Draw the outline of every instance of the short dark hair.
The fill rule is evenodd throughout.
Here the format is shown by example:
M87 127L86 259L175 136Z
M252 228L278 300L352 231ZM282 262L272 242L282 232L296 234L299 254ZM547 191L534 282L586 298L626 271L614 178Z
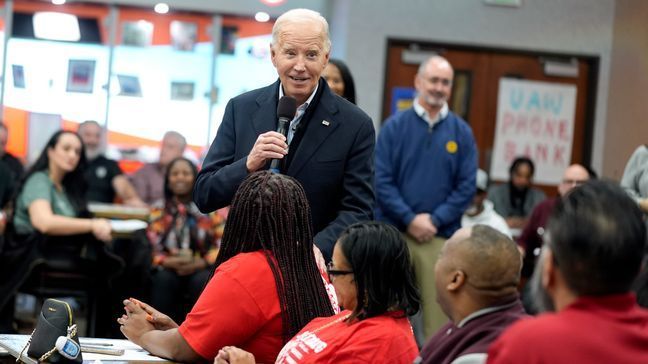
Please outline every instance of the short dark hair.
M360 320L380 315L391 309L404 310L407 315L412 315L419 311L420 301L420 295L415 283L408 247L399 231L393 226L379 222L362 222L349 226L341 235L338 241L342 252L352 269L357 290L357 305L351 316Z
M295 178L267 171L260 171L251 174L242 182L233 199L225 226L220 249L215 264L215 269L228 260L240 253L261 251L265 254L274 278L280 303L284 342L286 342L314 318L332 316L333 310L314 256L310 211L307 198L303 188Z
M597 179L598 177L598 173L589 165L581 165L587 170L589 178L590 179Z
M569 288L579 295L602 295L624 293L628 291L640 268L646 240L646 228L642 219L642 214L636 204L616 183L602 180L592 180L587 183L574 189L564 197L559 200L550 218L548 226L548 243L554 257L555 263L562 273Z
M529 166L531 175L532 176L534 175L535 167L534 162L529 158L525 156L520 156L516 158L515 158L511 164L509 170L509 175L512 175L514 171L516 171L521 165L526 164Z
M355 87L353 78L349 69L345 63L339 59L335 59L331 58L328 62L337 67L340 72L344 86L344 93L342 96L349 101L355 104L356 102Z

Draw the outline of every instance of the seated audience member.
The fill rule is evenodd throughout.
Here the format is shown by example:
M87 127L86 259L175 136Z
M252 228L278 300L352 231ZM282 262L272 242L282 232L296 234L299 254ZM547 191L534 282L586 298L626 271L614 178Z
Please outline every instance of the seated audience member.
M180 133L173 131L168 131L163 137L160 148L159 161L155 163L147 163L134 173L131 177L131 181L135 189L137 194L145 203L150 205L164 198L163 188L165 172L169 163L174 159L182 156L186 146L186 140Z
M0 121L0 161L4 162L11 172L12 178L17 181L21 179L24 173L24 169L23 165L21 161L6 150L7 142L8 144L9 131L7 127L4 122Z
M183 319L190 308L195 303L210 275L210 267L214 263L222 231L223 216L218 214L206 215L202 214L192 200L192 192L198 168L189 160L183 157L172 160L167 169L164 185L165 201L153 206L150 223L146 233L153 246L153 259L154 271L152 275L151 304L159 310L167 313L175 320Z
M15 182L12 176L12 173L4 162L0 161L0 252L2 251L2 247L4 244L4 234L8 217L11 213L11 207L7 205L13 193L14 185Z
M642 269L640 273L633 283L632 291L636 293L637 298L637 302L640 307L648 308L648 267L646 263L647 258L644 255L644 264L642 264Z
M621 182L621 186L625 189L636 202L644 214L648 214L648 144L639 146L634 152L626 164Z
M543 314L531 319L520 320L504 332L488 351L488 363L648 363L648 311L637 306L630 287L640 268L646 240L646 228L642 220L642 215L635 203L619 186L610 182L592 181L572 190L558 201L550 218L540 259L532 280L532 292L540 306L557 312Z
M4 162L0 161L0 224L5 224L7 215L4 210L8 203L9 203L13 193L15 182L16 182L12 176L12 173L9 169ZM0 233L4 231L3 228Z
M17 190L12 227L6 241L0 266L0 276L8 278L0 287L3 293L0 299L0 308L6 303L11 307L15 293L29 276L33 269L40 265L63 265L68 269L83 269L90 274L97 275L98 281L108 287L108 280L121 270L123 263L121 259L108 252L104 243L111 241L111 225L106 219L86 218L85 182L83 175L86 162L83 145L77 133L66 131L58 131L53 135ZM98 323L100 335L105 328Z
M343 232L335 246L328 272L337 294L339 302L346 309L336 316L314 319L286 344L277 358L276 363L311 363L315 362L332 363L348 362L367 363L411 363L417 355L418 349L407 317L419 309L419 294L414 280L407 246L397 229L384 223L367 222L352 225ZM235 347L223 347L214 363L255 363L255 357Z
M534 207L546 198L545 193L538 189L531 187L535 166L531 159L524 157L518 157L512 163L509 169L509 181L503 184L492 186L488 192L489 199L493 202L494 208L497 213L504 217L509 227L513 229L520 229L524 227L527 218L531 213Z
M88 186L87 195L87 201L92 202L113 203L117 195L124 204L134 206L145 206L144 202L139 198L133 186L128 179L122 172L120 168L116 162L107 158L103 154L103 128L95 121L90 120L80 124L77 132L84 143L87 162L86 170L84 175Z
M125 336L151 353L174 361L189 362L213 360L221 348L228 345L237 345L254 354L260 362L273 362L284 343L315 317L331 316L334 312L313 253L313 239L310 221L310 210L303 188L294 178L264 171L254 173L247 177L237 191L233 199L213 275L193 308L180 327L166 316L135 300L124 300L126 314L117 319Z
M478 168L476 176L476 192L472 203L464 213L461 220L461 227L470 227L478 224L490 226L511 238L511 232L506 222L493 208L493 203L488 199L488 174L484 171Z
M336 94L346 99L355 105L356 102L354 81L349 69L343 61L331 58L323 71L322 76L327 82L330 89Z
M512 323L525 316L522 305L518 297L517 286L519 282L521 265L521 257L516 245L511 239L493 228L485 225L477 225L457 231L445 244L435 267L435 278L439 304L451 321L436 332L425 345L416 363L454 363L473 354L481 354L485 357L489 345Z
M535 266L535 262L539 254L540 248L542 245L542 238L545 231L547 222L551 213L559 198L563 197L576 186L580 186L591 178L596 178L595 174L591 175L588 169L578 164L573 164L566 169L563 175L562 180L558 186L558 191L559 197L548 198L535 207L526 225L517 241L524 252L524 258L522 272L522 278L526 279L530 277Z

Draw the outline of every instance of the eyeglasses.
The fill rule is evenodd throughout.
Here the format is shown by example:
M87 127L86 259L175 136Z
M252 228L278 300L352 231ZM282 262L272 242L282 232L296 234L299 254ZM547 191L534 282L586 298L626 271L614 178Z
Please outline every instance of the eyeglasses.
M353 274L353 271L339 270L335 270L333 265L330 261L327 265L327 272L329 276L329 278L336 276L342 275Z

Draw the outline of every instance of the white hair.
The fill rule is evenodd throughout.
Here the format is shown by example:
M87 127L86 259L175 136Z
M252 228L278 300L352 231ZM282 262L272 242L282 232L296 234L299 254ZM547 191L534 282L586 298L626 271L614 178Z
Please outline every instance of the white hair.
M329 35L329 25L325 18L318 12L312 10L301 8L290 10L281 15L276 21L273 27L272 34L272 42L271 44L273 47L277 45L279 41L279 37L283 30L284 23L315 22L320 23L322 30L323 46L325 52L329 52L331 48L331 43Z
M186 148L187 143L186 139L183 135L176 131L167 131L164 135L162 140L164 141L166 139L171 138L175 138L180 144L183 150Z
M425 69L428 65L429 64L433 62L443 63L447 63L450 67L451 69L453 68L449 61L445 58L439 55L433 55L419 65L418 72L417 70L417 75L423 75L425 71Z

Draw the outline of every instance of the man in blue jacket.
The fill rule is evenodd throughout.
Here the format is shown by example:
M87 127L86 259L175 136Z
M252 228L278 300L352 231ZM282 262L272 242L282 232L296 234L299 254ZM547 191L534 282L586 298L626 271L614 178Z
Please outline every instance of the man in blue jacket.
M327 84L320 76L328 62L331 44L329 39L327 22L319 13L304 9L293 9L280 16L274 24L270 56L280 79L273 84L238 96L228 102L221 125L207 155L194 187L194 201L204 213L229 205L237 188L248 174L268 168L272 159L281 159L281 172L298 180L303 186L310 205L315 244L320 248L325 258L330 260L335 242L342 231L352 223L373 219L374 198L373 183L373 156L375 141L375 131L371 119L355 105L332 93ZM278 100L284 95L295 97L298 107L286 137L276 132Z
M400 112L386 120L380 133L376 147L376 169L377 219L391 223L405 233L422 295L422 323L418 317L412 320L419 345L445 323L447 318L437 303L434 285L434 267L439 252L445 240L460 228L461 216L472 200L475 190L477 163L476 145L470 126L462 119L448 109L447 101L451 94L454 70L444 57L434 56L421 64L415 78L417 97L412 108Z

